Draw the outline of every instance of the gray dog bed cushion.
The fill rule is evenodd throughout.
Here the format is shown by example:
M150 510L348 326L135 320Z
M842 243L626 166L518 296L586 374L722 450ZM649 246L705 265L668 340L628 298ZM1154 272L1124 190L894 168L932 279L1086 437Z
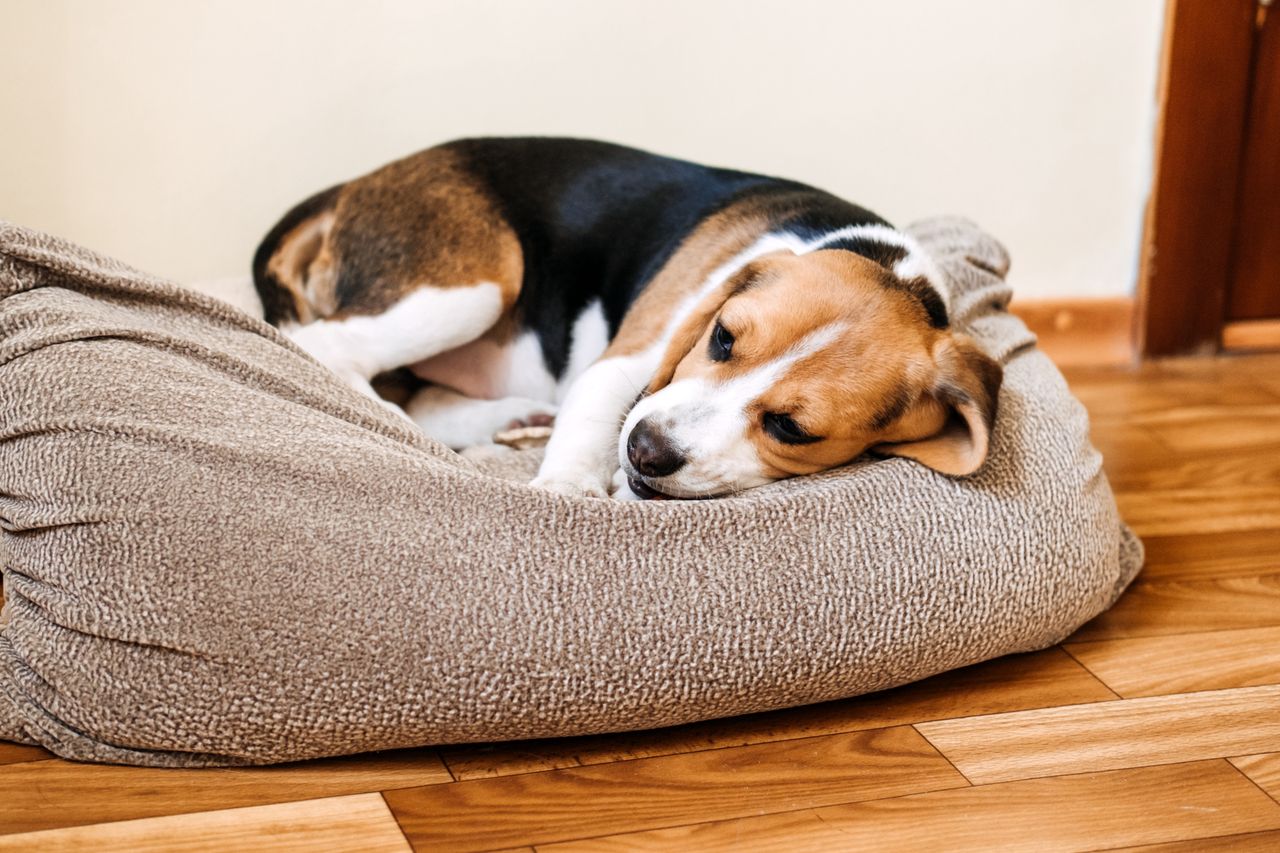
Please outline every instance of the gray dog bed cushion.
M263 763L414 745L570 735L653 727L834 699L889 687L992 657L1050 646L1112 603L1141 566L1141 545L1120 521L1081 407L1023 325L1005 311L1007 258L997 242L960 220L931 220L912 229L953 282L956 321L1007 366L990 460L975 477L951 480L904 459L869 461L711 501L622 502L566 498L526 487L537 453L511 453L480 464L458 456L350 389L265 324L216 300L182 289L51 237L0 225L0 517L6 605L0 636L0 738L32 743L73 759L170 766Z

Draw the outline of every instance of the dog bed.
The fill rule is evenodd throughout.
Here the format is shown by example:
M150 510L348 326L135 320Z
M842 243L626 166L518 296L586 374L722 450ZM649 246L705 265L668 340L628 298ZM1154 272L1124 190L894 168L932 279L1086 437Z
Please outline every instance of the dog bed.
M352 390L265 324L215 299L185 290L54 238L12 226L0 226L0 516L5 606L0 633L0 738L36 744L72 759L166 766L257 764L415 745L571 735L654 727L828 700L893 686L993 657L1053 645L1113 602L1141 567L1141 545L1120 521L1081 407L1021 322L1005 312L1007 259L1001 245L963 220L932 220L912 227L952 281L955 320L1006 366L990 460L975 477L952 480L905 459L873 460L711 501L623 502L568 498L528 488L538 451L514 451L478 462L458 456Z

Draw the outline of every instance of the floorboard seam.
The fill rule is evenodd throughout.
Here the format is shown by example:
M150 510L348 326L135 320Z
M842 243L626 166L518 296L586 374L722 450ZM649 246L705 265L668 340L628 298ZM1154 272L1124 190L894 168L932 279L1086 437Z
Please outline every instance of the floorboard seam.
M1255 780L1247 773L1239 767L1229 758L1225 758L1228 764L1251 784L1279 806L1280 804L1280 798L1274 795ZM1248 757L1246 756L1233 756L1236 757Z
M408 846L416 852L417 848L401 823L399 817L389 803L384 795L385 792L379 791L378 795L383 802L384 806L391 815L396 824L398 830Z
M966 782L969 787L977 787L973 781L962 771L956 765L942 750L939 746L929 739L924 733L920 731L915 723L911 727L938 755L942 757L953 770Z
M1063 642L1058 647L1100 684L1117 700L1122 700L1126 698L1120 694L1097 673L1092 670L1069 650Z
M457 775L449 763L444 753L440 752L436 752L435 755L450 777L451 781L455 783L460 781Z

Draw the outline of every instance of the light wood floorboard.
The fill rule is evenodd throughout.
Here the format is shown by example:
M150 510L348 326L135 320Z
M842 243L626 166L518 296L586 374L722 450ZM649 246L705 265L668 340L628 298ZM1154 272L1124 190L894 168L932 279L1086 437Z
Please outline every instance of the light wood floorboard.
M1146 580L1194 581L1247 577L1280 573L1280 528L1239 532L1175 535L1145 538L1146 563L1141 576Z
M1280 685L1265 686L1151 697L918 724L917 729L975 784L1211 758L1219 758L1280 750Z
M1172 406L1155 413L1138 418L1136 422L1150 429L1160 441L1180 454L1198 454L1234 451L1246 449L1261 451L1280 449L1280 401L1262 405L1232 405L1227 412L1220 406Z
M1154 466L1146 462L1137 462L1110 478L1114 489L1127 494L1151 492L1160 495L1188 490L1239 490L1249 494L1269 494L1280 482L1280 453L1260 453L1255 449L1233 449L1186 454L1170 452L1164 465Z
M1238 359L1241 372L1250 376L1260 385L1280 397L1280 357L1275 354L1268 354L1264 355L1253 355L1246 358Z
M116 822L4 836L0 836L0 851L58 851L62 853L158 853L211 850L251 850L266 853L322 853L339 850L349 853L409 853L410 847L380 794L375 793Z
M1085 625L1072 636L1072 641L1080 641L1168 635L1280 626L1280 573L1236 577L1164 581L1139 578L1114 607Z
M1134 423L1163 422L1171 410L1210 416L1238 408L1262 407L1280 404L1280 397L1262 385L1250 374L1241 373L1208 381L1199 376L1169 376L1158 368L1113 369L1091 370L1085 368L1071 371L1072 385L1077 397L1084 403L1095 423L1110 424L1112 419Z
M1280 829L1280 807L1222 761L1216 761L1032 780L945 791L738 820L708 823L538 847L540 853L572 851L692 850L707 851L909 851L1067 851Z
M1237 488L1196 488L1143 491L1117 491L1116 497L1123 516L1140 536L1163 536L1193 533L1240 532L1280 527L1280 485L1268 487Z
M1066 650L1119 694L1128 698L1280 683L1280 627L1108 640L1067 644Z

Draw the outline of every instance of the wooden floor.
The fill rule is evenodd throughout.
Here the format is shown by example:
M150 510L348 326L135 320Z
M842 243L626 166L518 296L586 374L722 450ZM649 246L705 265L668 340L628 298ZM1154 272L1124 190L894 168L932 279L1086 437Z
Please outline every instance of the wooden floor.
M1069 378L1094 417L1094 432L1125 516L1147 543L1148 565L1127 596L1060 647L983 664L885 693L836 703L638 734L504 745L414 750L251 770L172 771L72 764L37 749L0 745L0 850L301 849L332 850L606 850L638 848L752 850L1280 850L1280 355L1161 363L1136 370L1074 370Z

